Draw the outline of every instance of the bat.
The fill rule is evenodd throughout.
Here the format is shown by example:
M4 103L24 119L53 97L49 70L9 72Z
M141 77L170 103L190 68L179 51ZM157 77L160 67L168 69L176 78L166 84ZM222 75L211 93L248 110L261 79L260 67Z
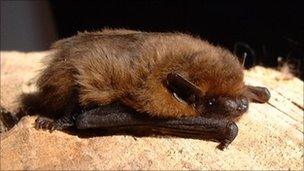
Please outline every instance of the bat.
M38 91L30 94L24 94L20 97L22 110L28 113L38 113L46 117L38 117L35 125L37 129L62 130L74 126L83 129L95 127L128 128L140 125L141 128L151 128L155 130L165 130L173 134L186 135L200 135L209 139L215 139L221 142L221 148L226 147L237 136L237 127L235 123L248 109L249 102L265 103L270 99L270 94L267 88L245 85L242 62L228 50L211 44L205 41L187 34L179 33L165 33L147 32L119 29L114 30L105 29L97 32L84 32L72 37L57 41L52 46L52 53L47 57L46 66L42 71L37 80ZM114 108L106 106L117 102L134 110L134 112L125 112L121 106Z

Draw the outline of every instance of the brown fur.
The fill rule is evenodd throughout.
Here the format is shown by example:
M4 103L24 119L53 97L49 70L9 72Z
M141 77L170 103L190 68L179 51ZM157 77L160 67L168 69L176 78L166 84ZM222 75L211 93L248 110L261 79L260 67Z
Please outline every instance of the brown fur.
M177 101L167 89L164 84L167 75L172 72L177 72L201 88L206 95L222 95L237 96L241 94L244 88L243 77L243 69L236 57L223 48L214 46L205 41L193 37L189 35L178 33L151 33L128 30L112 30L108 29L98 32L85 32L69 38L58 41L52 45L53 54L49 56L48 65L42 72L37 82L39 90L37 95L40 100L41 106L54 113L62 111L69 100L69 94L74 88L79 90L79 103L84 106L97 103L102 105L111 103L118 100L140 112L146 112L153 116L166 117L194 116L199 115L192 106Z

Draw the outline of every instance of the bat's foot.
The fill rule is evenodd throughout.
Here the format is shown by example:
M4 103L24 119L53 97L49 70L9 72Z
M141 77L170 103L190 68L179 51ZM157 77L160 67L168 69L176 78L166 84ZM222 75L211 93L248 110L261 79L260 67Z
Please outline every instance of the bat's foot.
M225 134L225 137L220 143L217 147L219 150L223 150L227 148L236 137L238 133L238 129L237 125L233 122L227 125L226 130L224 136Z
M64 116L54 122L54 125L52 129L50 130L64 130L70 127L74 126L75 119L71 116L70 115L68 116Z
M38 117L35 121L35 127L36 129L40 129L51 130L52 126L53 128L54 123L55 122L51 119L43 117Z
M43 117L38 117L35 122L35 128L38 129L50 130L50 132L53 132L55 130L63 130L68 128L74 125L74 124L69 118L65 117L63 117L55 121L51 119Z

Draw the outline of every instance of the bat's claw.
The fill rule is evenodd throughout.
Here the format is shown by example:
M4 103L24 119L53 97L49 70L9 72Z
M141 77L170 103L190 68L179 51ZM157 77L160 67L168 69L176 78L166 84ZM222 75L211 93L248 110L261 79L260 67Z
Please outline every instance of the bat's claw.
M43 117L38 117L35 122L35 127L36 129L40 129L49 130L51 132L53 132L55 130L63 130L71 126L73 126L73 124L67 120L62 118L61 120L61 118L55 121L51 119Z
M54 125L54 121L51 119L43 117L38 117L35 121L35 128L38 129L42 129L51 130Z
M236 137L238 133L238 129L237 125L233 122L232 122L227 125L225 133L224 132L225 139L223 139L217 147L219 150L223 150L228 147L231 143Z
M228 147L231 142L229 141L223 141L225 142L221 142L217 147L218 149L222 151Z

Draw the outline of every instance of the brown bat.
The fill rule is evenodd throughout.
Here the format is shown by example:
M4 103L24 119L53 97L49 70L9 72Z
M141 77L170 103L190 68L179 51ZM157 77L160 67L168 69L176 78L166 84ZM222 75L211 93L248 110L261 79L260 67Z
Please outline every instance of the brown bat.
M237 127L235 123L248 109L248 101L264 103L270 99L270 92L265 87L256 87L245 85L243 79L243 67L237 58L227 50L186 34L178 33L152 33L120 29L116 30L105 29L99 32L85 32L69 38L58 41L52 45L53 52L49 57L46 67L42 72L37 81L38 91L33 94L22 95L22 111L45 113L48 118L39 117L36 121L37 128L62 130L74 125L80 129L93 128L128 128L132 127L147 128L176 135L200 136L206 139L213 139L221 142L220 149L225 148L237 135ZM116 106L110 105L117 102L123 105ZM126 106L136 111L124 110ZM99 106L91 111L92 106Z

